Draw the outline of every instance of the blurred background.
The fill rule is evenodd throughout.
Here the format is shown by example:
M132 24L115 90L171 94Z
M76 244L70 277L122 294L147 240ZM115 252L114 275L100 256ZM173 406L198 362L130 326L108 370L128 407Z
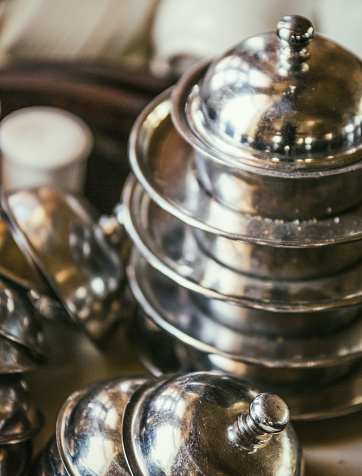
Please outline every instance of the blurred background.
M7 62L36 60L101 62L149 68L152 73L159 77L178 75L193 62L203 57L217 54L248 36L275 29L277 21L286 14L304 14L314 22L316 29L357 54L362 56L362 42L360 30L360 20L362 16L362 2L358 0L257 0L250 1L238 0L65 0L59 2L52 0L2 0L0 4L0 57L3 64Z

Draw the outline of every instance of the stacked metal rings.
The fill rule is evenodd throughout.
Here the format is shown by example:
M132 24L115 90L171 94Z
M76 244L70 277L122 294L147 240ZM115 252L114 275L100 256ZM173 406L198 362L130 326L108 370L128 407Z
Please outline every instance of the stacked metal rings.
M147 107L137 120L130 137L130 161L134 173L124 187L125 227L134 244L128 266L129 282L141 309L137 325L137 341L146 363L156 374L172 370L217 369L241 375L265 390L277 391L287 401L293 418L301 419L325 417L350 411L362 406L362 323L360 317L362 302L362 194L360 186L362 166L362 65L360 60L330 41L314 33L312 24L302 16L284 17L278 24L277 31L246 40L213 62L200 64L183 76L173 90L168 90Z

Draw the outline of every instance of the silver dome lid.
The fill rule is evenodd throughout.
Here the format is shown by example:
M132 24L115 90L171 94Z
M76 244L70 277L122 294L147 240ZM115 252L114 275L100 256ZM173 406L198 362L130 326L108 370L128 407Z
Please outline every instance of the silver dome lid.
M57 421L56 438L39 459L38 470L44 467L64 467L70 476L124 475L141 476L166 474L172 476L206 475L231 476L242 474L271 476L277 474L296 476L303 475L303 462L301 450L293 428L289 421L289 411L283 400L272 394L260 394L240 378L222 373L196 372L184 375L171 375L159 377L143 376L129 376L96 383L80 390L71 395L60 412Z
M187 476L193 474L203 475L234 476L241 474L256 475L301 475L303 470L301 452L293 429L289 424L289 411L283 400L272 394L259 394L244 381L237 377L225 374L206 372L198 372L185 375L161 378L158 383L152 382L141 387L132 395L125 411L122 430L123 436L124 454L133 476L150 476L156 474Z
M305 168L309 169L332 168L359 161L361 157L362 139L361 129L362 119L362 62L352 54L328 39L314 33L313 24L302 16L286 16L278 23L277 31L249 38L206 66L199 66L181 79L174 93L174 116L176 124L187 139L205 151L238 164L246 164L256 167L278 168L278 164L290 164L292 168Z

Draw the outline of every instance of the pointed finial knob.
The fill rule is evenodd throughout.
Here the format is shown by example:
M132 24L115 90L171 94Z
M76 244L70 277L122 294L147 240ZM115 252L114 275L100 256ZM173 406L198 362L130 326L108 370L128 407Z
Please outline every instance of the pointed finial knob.
M289 410L285 402L279 396L268 393L263 393L254 398L250 405L249 414L255 426L259 429L267 433L277 433L283 431L286 427L289 421Z
M238 443L242 448L251 453L262 447L266 446L273 434L282 432L288 425L290 417L289 410L285 402L279 396L268 393L262 393L253 399L249 408L249 413L242 413L238 419Z
M295 72L308 70L308 66L306 63L310 55L306 47L312 39L314 35L314 28L312 22L308 19L302 16L293 15L284 17L278 22L277 29L277 35L282 45L281 60L284 65L284 69Z
M285 16L278 22L277 29L277 34L282 43L286 44L293 48L302 48L306 46L314 36L314 28L312 22L308 19L302 16L292 15L294 16Z

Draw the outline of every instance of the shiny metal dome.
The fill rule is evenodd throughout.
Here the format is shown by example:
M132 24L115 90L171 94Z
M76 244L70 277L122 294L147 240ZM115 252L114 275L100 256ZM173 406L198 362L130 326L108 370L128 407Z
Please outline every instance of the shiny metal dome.
M177 109L183 108L189 128L194 138L200 139L201 147L219 156L257 167L278 167L279 162L306 169L332 168L361 160L362 137L361 133L362 115L362 62L348 51L320 35L314 33L313 24L302 16L286 16L277 24L277 31L249 38L236 46L206 66L199 66L182 79L175 94Z
M123 434L124 453L132 474L146 476L161 474L184 476L195 474L229 476L241 474L256 475L266 475L284 474L289 476L303 474L302 457L293 428L289 424L289 410L281 398L272 394L260 394L239 378L224 374L200 372L180 376L164 377L157 385L153 382L142 386L132 395L125 411L122 430Z
M196 372L183 375L174 374L161 377L137 376L122 377L95 383L74 393L68 399L58 416L56 435L38 457L32 474L39 476L60 476L66 474L73 476L143 476L160 475L179 476L202 475L235 476L240 474L272 476L279 474L287 476L301 476L303 472L303 457L295 432L289 421L289 409L283 400L275 394L260 393L241 378L223 373L209 372Z

